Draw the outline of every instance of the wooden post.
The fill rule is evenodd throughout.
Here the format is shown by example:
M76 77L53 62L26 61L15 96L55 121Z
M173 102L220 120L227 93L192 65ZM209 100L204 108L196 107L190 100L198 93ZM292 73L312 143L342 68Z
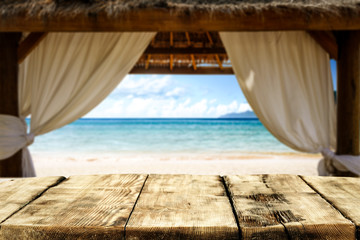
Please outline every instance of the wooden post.
M21 33L0 33L0 114L6 114L15 116L19 116L18 105L18 54L18 46L21 35ZM0 177L22 177L22 168L21 163L22 154L20 150L16 154L9 158L4 160L0 160Z
M360 120L360 42L360 31L344 31L337 33L337 40L339 49L337 65L337 135L337 154L342 155L359 155ZM344 175L343 172L337 175Z

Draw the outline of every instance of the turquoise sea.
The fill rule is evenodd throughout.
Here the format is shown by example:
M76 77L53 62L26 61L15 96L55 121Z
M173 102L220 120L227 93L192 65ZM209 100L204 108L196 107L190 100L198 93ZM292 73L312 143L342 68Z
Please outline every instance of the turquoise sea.
M278 141L266 130L258 119L80 119L62 128L36 138L34 144L29 148L33 152L60 153L64 152L89 153L193 153L199 154L206 153L231 153L274 152L278 153L295 152Z

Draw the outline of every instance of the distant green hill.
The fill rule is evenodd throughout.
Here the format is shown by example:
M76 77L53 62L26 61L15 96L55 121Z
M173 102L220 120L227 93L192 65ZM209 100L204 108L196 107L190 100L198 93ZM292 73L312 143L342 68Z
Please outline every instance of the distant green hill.
M245 111L247 112L237 113L229 113L221 116L218 118L257 118L257 117L254 113L253 111Z

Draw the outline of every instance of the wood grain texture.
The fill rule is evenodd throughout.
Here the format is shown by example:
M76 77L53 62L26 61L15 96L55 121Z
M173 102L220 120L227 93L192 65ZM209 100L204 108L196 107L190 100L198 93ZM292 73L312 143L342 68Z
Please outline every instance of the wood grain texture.
M188 11L174 11L167 9L152 8L135 9L109 17L105 11L100 11L89 14L83 13L80 11L71 13L71 17L60 13L39 17L35 14L32 16L25 16L21 14L12 14L8 12L5 17L1 19L0 26L0 31L46 32L57 31L164 31L256 31L299 30L349 30L360 29L360 14L355 13L338 15L330 11L319 14L310 14L306 11L301 11L296 5L295 9L290 7L285 10L276 7L260 9L256 8L249 8L245 11L242 9L236 10L232 10L230 15L227 11L220 10L211 12L193 9L190 15Z
M126 239L228 239L238 239L238 229L233 212L222 181L219 176L170 175L150 175L146 183L128 223L126 227Z
M226 176L225 181L229 188L235 207L238 216L242 239L336 239L355 239L355 226L316 193L298 176L286 175L258 175L256 176Z
M319 193L345 216L355 223L357 227L357 239L360 239L360 207L360 198L359 200L360 192L360 178L342 177L310 177L304 176L303 179L313 188Z
M10 216L17 211L26 205L34 199L40 194L47 189L65 178L62 177L45 177L41 178L36 178L14 179L9 180L7 179L0 179L0 223L6 220Z
M124 239L124 226L131 212L146 178L146 175L94 175L92 176L77 176L71 177L57 186L48 190L42 197L36 200L2 224L1 228L4 240L13 238L14 234L20 239Z

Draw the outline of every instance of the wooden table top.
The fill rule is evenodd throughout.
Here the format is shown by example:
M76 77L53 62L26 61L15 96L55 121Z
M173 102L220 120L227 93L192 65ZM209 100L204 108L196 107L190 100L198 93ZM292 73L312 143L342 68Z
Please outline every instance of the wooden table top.
M256 175L222 176L210 175L205 176L195 175L144 175L127 174L123 175L100 175L61 177L51 177L5 180L0 180L0 239L337 239L360 239L360 178L320 177L308 177L292 175Z

